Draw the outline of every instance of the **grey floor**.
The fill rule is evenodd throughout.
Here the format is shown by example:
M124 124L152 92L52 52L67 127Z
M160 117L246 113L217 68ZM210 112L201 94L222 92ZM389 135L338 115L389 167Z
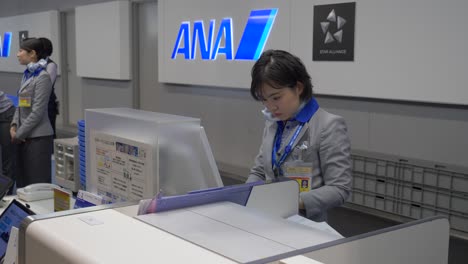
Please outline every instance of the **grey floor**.
M348 237L369 232L398 224L400 223L383 218L361 212L343 207L339 207L329 211L328 224L344 236ZM468 263L468 240L464 240L452 237L451 236L449 244L449 257L448 264L464 264ZM241 182L223 176L224 185L240 184Z

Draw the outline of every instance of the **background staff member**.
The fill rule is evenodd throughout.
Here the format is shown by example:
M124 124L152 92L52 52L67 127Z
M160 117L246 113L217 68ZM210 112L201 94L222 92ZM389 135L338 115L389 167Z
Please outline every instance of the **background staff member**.
M9 132L11 123L15 112L15 108L12 101L9 99L3 91L0 91L0 142L2 162L2 170L0 173L5 176L10 178L14 181L15 180L13 171L15 158L14 146L11 141L10 133Z
M327 209L342 205L349 195L351 187L351 170L350 141L347 134L347 128L343 118L329 113L319 107L318 103L312 96L312 88L311 79L305 67L299 58L285 51L277 50L268 50L263 53L252 69L251 95L254 99L263 103L266 108L262 111L266 119L262 143L254 165L250 172L247 182L252 182L260 180L274 181L284 176L283 163L292 160L291 153L299 144L307 143L308 148L302 156L303 162L311 164L311 190L300 194L300 203L299 207L305 209L305 215L315 221L325 221L327 216Z
M32 183L51 182L51 155L53 151L53 131L47 113L47 107L49 98L52 88L52 84L49 75L44 69L46 65L44 49L42 42L35 38L22 40L17 56L20 64L27 65L18 94L18 107L15 112L10 131L12 140L19 144L17 150L16 174L17 176L17 187L23 187Z
M48 103L48 115L53 131L53 137L56 138L56 118L59 113L59 103L56 96L54 87L56 80L57 76L57 72L58 66L50 57L53 51L53 47L52 43L49 39L45 38L38 38L42 43L44 47L44 54L46 57L45 59L47 63L45 69L49 74L52 84L52 91Z

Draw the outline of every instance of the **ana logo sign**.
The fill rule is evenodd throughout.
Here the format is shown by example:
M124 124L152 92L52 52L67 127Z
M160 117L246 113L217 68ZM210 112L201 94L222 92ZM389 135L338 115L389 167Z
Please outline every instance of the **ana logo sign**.
M216 60L218 54L224 54L227 60L233 60L233 35L232 18L225 18L221 21L215 37L215 29L216 23L214 19L210 20L208 33L206 36L204 23L202 20L193 22L193 33L190 35L191 22L187 21L182 22L180 26L171 57L172 59L176 59L178 54L182 54L186 60L194 60L197 56L197 50L200 49L200 55L202 60ZM234 56L234 60L256 60L260 57L270 33L276 17L278 9L265 9L263 10L252 10L244 30L236 52ZM224 46L220 46L223 39L224 41Z
M5 32L3 36L3 42L1 36L0 37L0 57L9 57L10 53L11 45L12 32Z

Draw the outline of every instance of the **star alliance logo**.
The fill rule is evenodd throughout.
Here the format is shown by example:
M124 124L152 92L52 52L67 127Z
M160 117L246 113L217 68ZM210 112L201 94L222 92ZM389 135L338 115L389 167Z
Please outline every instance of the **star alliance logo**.
M343 3L323 5L314 5L313 40L313 61L354 61L354 42L355 20L355 14L356 2L351 2L349 3Z
M325 38L324 43L327 44L332 43L335 41L339 42L337 43L342 43L343 35L343 27L346 23L347 21L343 18L339 16L337 16L334 9L328 14L327 18L325 22L321 22L320 24L323 34L325 34ZM334 33L330 31L330 24L332 23L336 24L336 28L338 30Z

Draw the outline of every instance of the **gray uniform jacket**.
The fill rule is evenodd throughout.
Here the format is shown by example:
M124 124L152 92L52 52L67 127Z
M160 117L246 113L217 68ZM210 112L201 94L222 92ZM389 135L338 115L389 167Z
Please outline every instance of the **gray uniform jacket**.
M304 162L312 163L312 176L311 191L307 192L301 192L300 195L305 207L307 217L315 221L325 221L327 217L327 210L343 204L349 195L352 181L350 143L347 133L347 128L344 119L339 116L331 114L320 108L304 126L299 135L294 143L294 147L300 143L307 141L309 146L304 156L302 157ZM262 180L274 180L275 178L272 166L272 152L277 126L277 122L267 120L265 125L262 144L255 160L255 164L251 170L247 182L252 182ZM285 162L292 161L291 154L286 158ZM285 142L289 142L293 133L291 133ZM285 145L279 149L279 152L284 152Z
M12 124L17 126L16 138L19 139L33 138L37 137L53 135L53 131L48 117L47 110L49 98L52 88L52 84L48 73L44 69L36 76L31 77L24 82L22 84L18 94L19 97L26 96L31 98L31 107L18 107L13 118Z

